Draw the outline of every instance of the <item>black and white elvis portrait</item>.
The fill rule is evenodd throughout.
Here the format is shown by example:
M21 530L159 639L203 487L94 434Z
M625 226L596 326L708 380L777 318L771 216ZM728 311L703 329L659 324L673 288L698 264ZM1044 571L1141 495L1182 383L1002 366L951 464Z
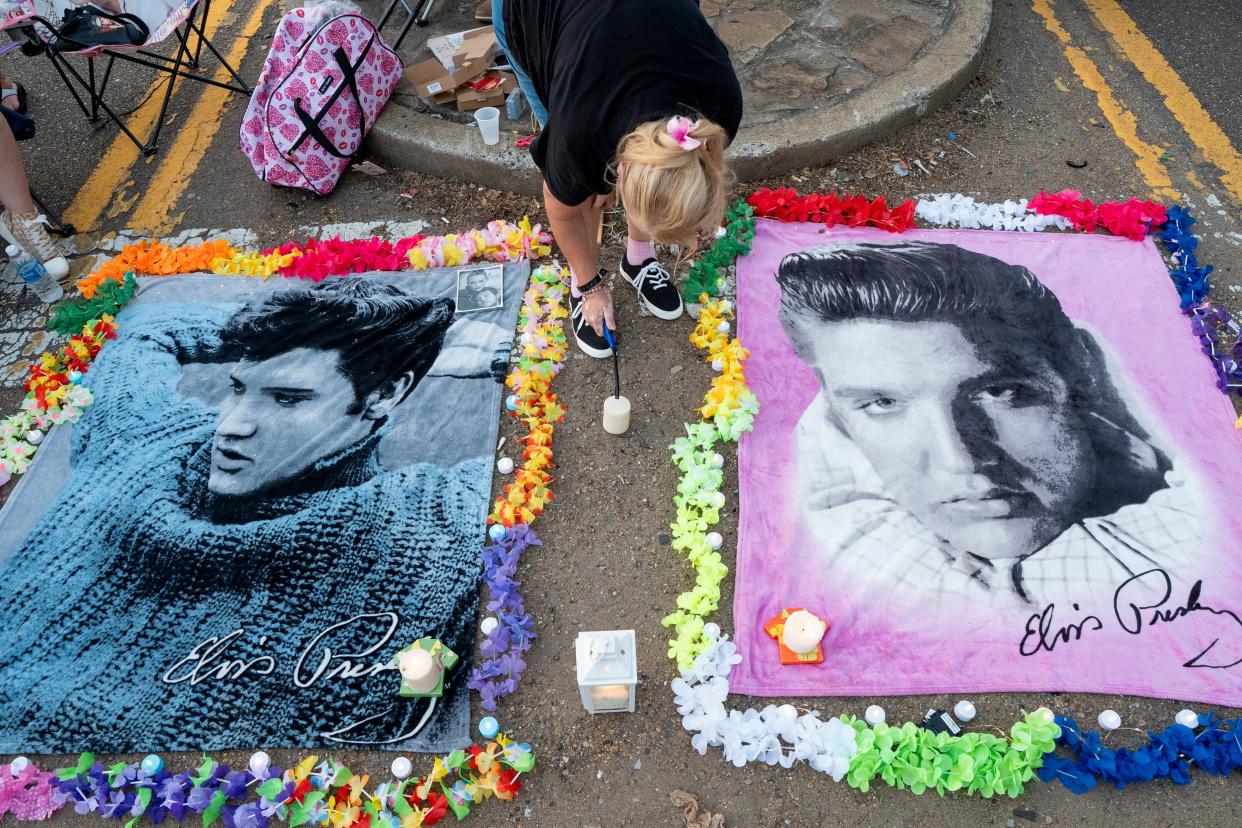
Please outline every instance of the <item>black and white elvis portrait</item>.
M224 283L203 277L173 277L148 285L118 319L119 336L104 349L86 380L96 399L72 430L72 449L32 470L1 513L0 616L24 619L0 633L0 752L62 752L86 745L112 751L290 745L390 745L437 751L452 748L467 732L466 672L473 642L481 530L486 510L498 405L512 337L512 320L496 312L464 318L454 315L454 275L443 271L410 276L340 277L309 285ZM441 700L401 699L392 655L423 636L437 638L464 658Z
M788 255L778 267L781 324L796 353L815 373L820 390L798 421L795 436L804 525L827 565L851 584L891 595L967 597L973 603L1015 603L1028 606L1108 597L1127 576L1158 566L1174 573L1200 553L1203 498L1125 376L1086 325L1069 319L1056 296L1028 269L950 244L912 242L893 244L831 244Z

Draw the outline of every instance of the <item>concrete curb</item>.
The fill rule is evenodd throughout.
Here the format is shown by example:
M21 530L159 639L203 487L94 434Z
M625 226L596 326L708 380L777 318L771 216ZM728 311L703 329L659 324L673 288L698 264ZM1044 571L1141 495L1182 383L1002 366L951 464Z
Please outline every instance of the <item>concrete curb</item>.
M940 39L906 68L886 78L857 96L817 112L808 112L780 122L742 130L728 152L740 182L770 177L795 169L821 164L911 123L933 109L948 103L976 74L989 33L992 15L992 0L955 0L953 16ZM399 105L390 105L382 112L367 139L365 149L382 164L524 194L541 194L541 178L527 151L502 143L492 148L481 144L473 127L430 117Z

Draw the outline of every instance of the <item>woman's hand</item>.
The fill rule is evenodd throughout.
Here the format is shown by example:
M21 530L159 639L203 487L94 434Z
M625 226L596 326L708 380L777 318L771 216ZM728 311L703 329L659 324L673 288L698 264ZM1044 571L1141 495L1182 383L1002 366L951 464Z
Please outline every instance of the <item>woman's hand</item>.
M604 337L604 322L608 328L615 331L614 308L610 291L606 286L583 296L583 317L599 336Z

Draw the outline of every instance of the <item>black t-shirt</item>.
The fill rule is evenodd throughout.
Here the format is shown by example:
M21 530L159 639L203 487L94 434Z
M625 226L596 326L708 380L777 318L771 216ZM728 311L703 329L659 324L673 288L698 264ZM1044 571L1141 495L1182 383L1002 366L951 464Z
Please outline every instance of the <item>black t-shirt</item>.
M667 119L678 114L707 117L726 129L731 140L736 134L742 115L742 93L727 51L698 8L698 0L504 0L505 37L518 65L529 75L540 98L548 110L549 121L530 149L553 195L567 205L577 205L592 195L612 192L606 174L621 138L641 123Z

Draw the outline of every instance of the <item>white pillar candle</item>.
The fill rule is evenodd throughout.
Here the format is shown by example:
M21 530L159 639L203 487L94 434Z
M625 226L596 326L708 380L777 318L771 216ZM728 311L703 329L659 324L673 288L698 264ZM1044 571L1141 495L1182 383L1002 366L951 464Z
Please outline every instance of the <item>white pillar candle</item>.
M605 399L603 410L603 427L606 432L616 435L624 434L628 429L630 422L630 412L631 408L629 400L623 396L618 397L611 396Z
M434 662L430 653L420 647L415 647L402 655L399 662L399 670L408 687L415 693L424 693L432 691L439 684L440 672Z
M814 652L827 629L826 623L811 612L804 610L799 610L792 613L785 619L781 636L783 645L794 653L803 654Z

